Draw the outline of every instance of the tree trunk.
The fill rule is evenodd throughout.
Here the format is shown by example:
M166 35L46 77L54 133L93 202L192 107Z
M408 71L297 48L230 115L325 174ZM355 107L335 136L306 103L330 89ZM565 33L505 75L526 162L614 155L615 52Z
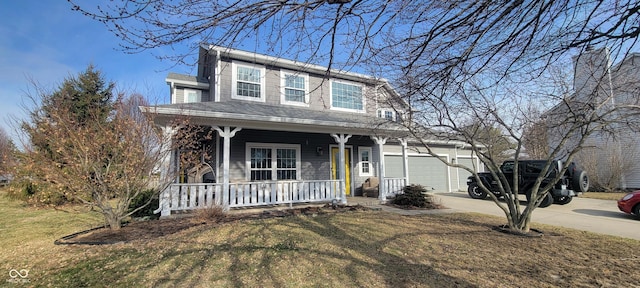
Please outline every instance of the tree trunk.
M118 230L121 228L122 224L122 220L120 216L113 213L113 210L109 209L110 210L105 210L103 213L105 220L105 222L111 230Z

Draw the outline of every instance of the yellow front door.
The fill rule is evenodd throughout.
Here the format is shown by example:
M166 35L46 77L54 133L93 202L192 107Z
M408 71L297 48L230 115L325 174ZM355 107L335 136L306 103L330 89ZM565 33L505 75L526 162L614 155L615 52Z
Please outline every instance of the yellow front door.
M339 147L331 147L331 159L332 179L335 180L339 179L340 172L339 167ZM351 189L350 182L351 178L350 173L350 166L351 148L345 148L344 152L345 156L345 166L344 166L346 178L345 184L346 188L346 196L350 196Z

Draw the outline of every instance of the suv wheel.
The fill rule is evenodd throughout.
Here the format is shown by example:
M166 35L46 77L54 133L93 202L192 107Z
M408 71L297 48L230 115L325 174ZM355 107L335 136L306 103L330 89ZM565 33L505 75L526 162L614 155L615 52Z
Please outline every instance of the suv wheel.
M555 197L554 202L555 204L564 205L565 205L571 202L573 197L571 196L561 196L556 198Z
M577 191L578 192L587 192L589 188L589 179L586 172L582 170L578 170L574 172L572 182L573 190Z
M547 193L544 199L540 204L538 207L541 208L545 208L549 206L554 203L554 199L552 195L549 193ZM531 191L527 191L526 194L527 203L531 201Z
M538 207L541 208L545 208L549 206L554 203L554 201L553 196L549 193L548 192L544 199L540 204Z
M487 193L483 191L482 190L476 183L473 183L469 185L468 189L468 193L471 198L476 199L484 199L487 197Z

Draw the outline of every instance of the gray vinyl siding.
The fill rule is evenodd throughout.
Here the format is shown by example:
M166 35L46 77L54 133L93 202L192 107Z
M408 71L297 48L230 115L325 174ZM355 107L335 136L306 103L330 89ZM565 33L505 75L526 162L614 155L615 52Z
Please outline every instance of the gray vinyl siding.
M175 89L175 96L174 94L175 100L174 98L175 102L173 103L184 103L184 89L176 88Z
M246 145L248 142L257 143L296 144L300 145L301 163L299 179L304 180L324 180L331 179L331 162L330 146L337 145L332 137L328 134L304 133L258 130L246 130L240 130L231 140L230 163L230 181L235 182L241 182L248 181L249 177L246 174ZM352 187L357 188L369 177L359 177L357 170L357 162L358 160L357 147L365 145L370 148L373 142L367 136L361 137L355 136L346 144L352 148L352 159L351 163L352 177ZM318 155L317 150L318 147L322 148L322 155ZM222 164L220 164L220 171L222 171ZM220 145L224 141L220 139ZM222 155L222 150L218 153Z
M325 78L325 75L313 74L309 74L309 101L308 109L321 110L329 110L331 107L331 90L330 79ZM264 67L266 71L265 78L265 103L273 105L287 105L281 103L281 69L277 67L260 65L256 64L256 67ZM223 59L219 68L219 81L220 101L246 101L232 98L234 91L232 91L233 80L231 59ZM360 84L363 86L363 98L366 113L372 115L376 115L377 106L376 101L377 93L374 86L367 85L351 81L346 81L347 83ZM210 89L216 89L213 84ZM242 64L247 62L238 62Z
M219 98L221 102L228 101L232 101L231 97L232 93L232 67L231 62L227 61L221 61L221 65L218 69L220 74L218 83L220 93Z

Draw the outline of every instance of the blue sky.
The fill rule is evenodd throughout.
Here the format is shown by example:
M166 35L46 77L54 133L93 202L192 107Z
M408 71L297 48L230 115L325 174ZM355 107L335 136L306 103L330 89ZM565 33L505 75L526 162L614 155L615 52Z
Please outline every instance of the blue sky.
M135 54L128 54L120 50L118 45L119 41L104 25L70 9L70 4L65 1L21 0L22 1L0 0L0 126L15 138L14 130L9 121L10 116L25 117L21 107L27 92L34 92L29 79L35 79L42 88L54 90L67 78L85 70L88 65L92 64L103 73L106 79L116 82L118 89L141 93L154 102L165 103L169 101L168 87L164 80L169 71L189 74L193 74L192 67L174 67L172 63L156 59L151 52L161 55L162 51L152 51Z

